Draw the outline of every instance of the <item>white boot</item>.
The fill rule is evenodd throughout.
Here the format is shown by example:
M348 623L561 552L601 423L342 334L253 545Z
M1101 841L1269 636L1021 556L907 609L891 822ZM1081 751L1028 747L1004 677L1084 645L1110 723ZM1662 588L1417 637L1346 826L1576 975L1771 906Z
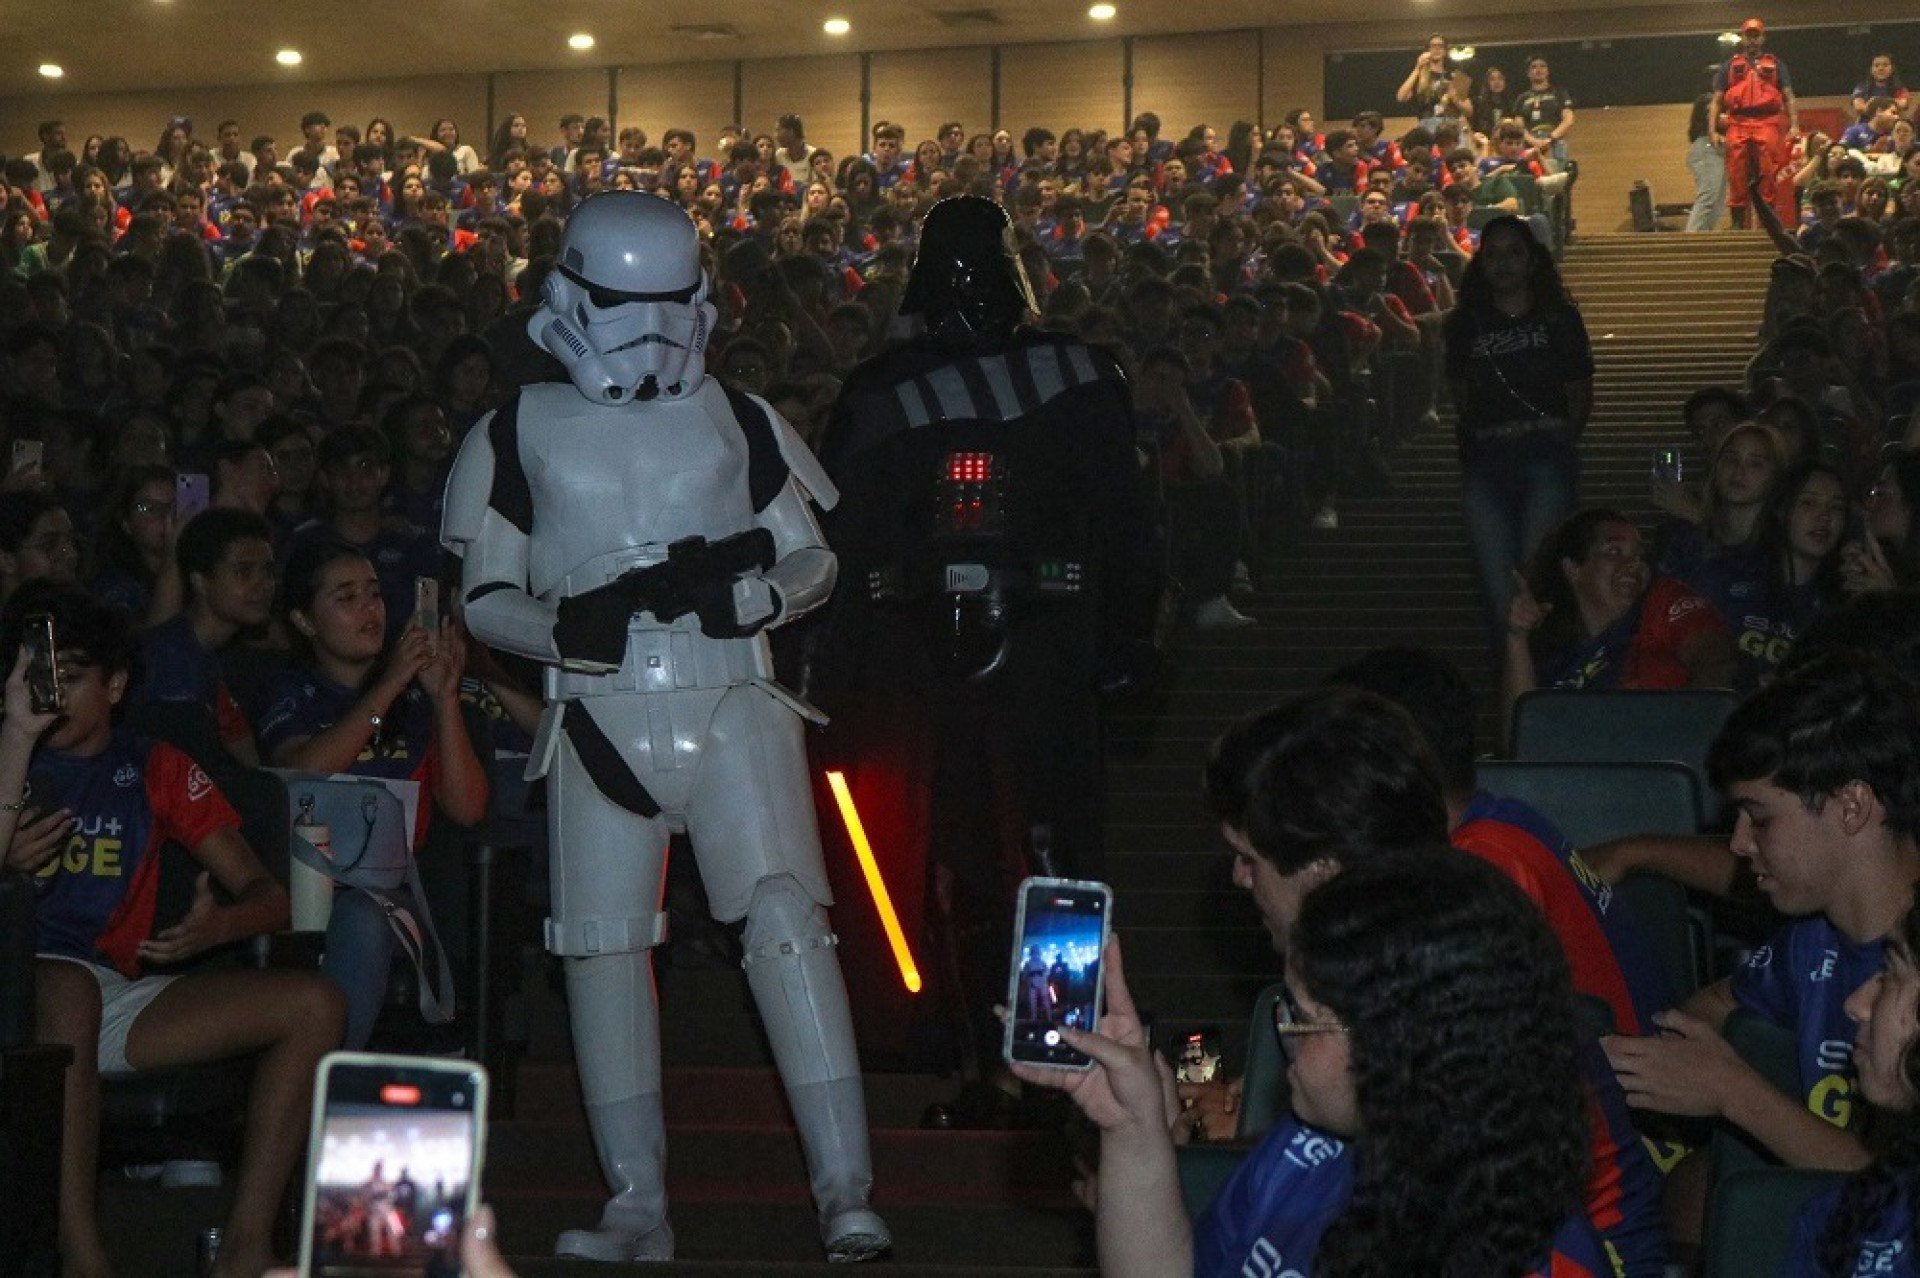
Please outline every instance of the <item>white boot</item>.
M831 1263L855 1263L880 1256L893 1247L889 1229L869 1205L873 1177L861 1078L853 1077L789 1088L788 1095L800 1136L823 1241Z
M831 1261L843 1263L872 1259L892 1247L890 1231L868 1205L873 1178L865 1105L845 988L824 909L805 896L791 876L775 876L757 884L743 937L746 954L743 966L798 1128L824 1243Z
M602 1170L613 1192L595 1229L565 1230L556 1241L555 1255L611 1262L672 1261L675 1241L667 1216L664 1176L665 1129L660 1093L654 1092L616 1102L588 1107L589 1121Z

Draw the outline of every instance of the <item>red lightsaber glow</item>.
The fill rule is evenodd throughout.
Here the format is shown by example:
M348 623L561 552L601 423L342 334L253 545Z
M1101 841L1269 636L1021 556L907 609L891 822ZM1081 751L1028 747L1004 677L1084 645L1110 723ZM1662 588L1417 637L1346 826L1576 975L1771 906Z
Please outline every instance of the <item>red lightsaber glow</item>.
M825 775L833 793L858 859L906 988L911 993L921 992L923 982L907 943L862 821L855 806L843 772L829 769Z

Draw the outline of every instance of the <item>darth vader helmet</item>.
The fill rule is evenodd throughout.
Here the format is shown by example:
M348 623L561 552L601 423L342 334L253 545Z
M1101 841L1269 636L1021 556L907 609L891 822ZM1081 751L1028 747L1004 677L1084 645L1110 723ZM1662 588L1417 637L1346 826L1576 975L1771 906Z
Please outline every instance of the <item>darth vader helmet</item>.
M929 332L943 336L975 336L1008 333L1039 307L1018 254L1008 216L996 202L977 196L960 196L939 200L928 213L900 310L903 315L922 315Z

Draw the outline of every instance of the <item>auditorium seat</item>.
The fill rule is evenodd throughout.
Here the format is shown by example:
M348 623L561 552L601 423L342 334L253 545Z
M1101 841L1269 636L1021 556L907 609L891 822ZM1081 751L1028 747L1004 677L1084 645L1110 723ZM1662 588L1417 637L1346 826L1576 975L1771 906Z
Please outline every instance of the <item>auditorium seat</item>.
M1584 691L1545 689L1525 692L1514 708L1511 734L1513 759L1535 761L1647 762L1667 760L1683 763L1694 770L1703 794L1709 791L1705 760L1712 742L1739 699L1733 691L1718 689L1659 691Z
M1704 1278L1748 1278L1779 1273L1785 1261L1797 1216L1808 1201L1840 1180L1840 1173L1777 1167L1753 1167L1734 1172L1716 1185L1709 1204L1706 1235Z
M1491 761L1478 764L1479 785L1493 793L1525 801L1550 819L1577 849L1631 834L1693 835L1701 830L1702 812L1698 779L1685 764L1676 762L1587 762ZM1634 874L1615 887L1619 899L1637 922L1675 997L1683 997L1705 982L1709 948L1705 920L1690 910L1687 893L1680 885L1654 875Z
M1722 1031L1740 1058L1762 1075L1769 1083L1791 1096L1800 1096L1803 1089L1794 1034L1742 1008L1730 1014ZM1716 1126L1712 1143L1713 1177L1717 1186L1738 1172L1777 1166L1777 1160L1752 1138L1722 1122Z

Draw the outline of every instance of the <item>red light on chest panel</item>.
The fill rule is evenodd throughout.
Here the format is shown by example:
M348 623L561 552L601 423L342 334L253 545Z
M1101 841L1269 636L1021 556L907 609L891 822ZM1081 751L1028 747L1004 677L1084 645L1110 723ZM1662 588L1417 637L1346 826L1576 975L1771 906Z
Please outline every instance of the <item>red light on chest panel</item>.
M995 456L990 453L968 452L954 452L947 455L945 479L947 483L986 483L995 477Z

